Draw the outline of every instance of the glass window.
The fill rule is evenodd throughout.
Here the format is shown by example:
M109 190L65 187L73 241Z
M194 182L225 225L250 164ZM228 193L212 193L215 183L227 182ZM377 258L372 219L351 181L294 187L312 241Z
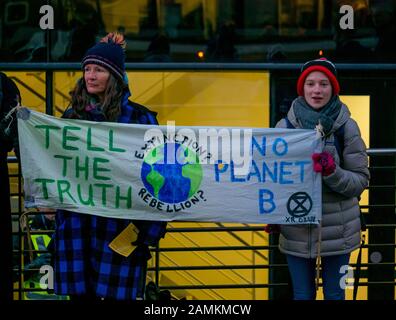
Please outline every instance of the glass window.
M301 62L318 56L320 49L326 57L341 62L391 62L396 60L396 51L394 39L396 35L395 0L374 1L364 0L265 0L108 0L104 1L88 0L49 0L54 9L55 30L40 30L39 21L42 16L39 12L40 7L48 1L1 0L0 5L0 61L32 62L37 61L80 61L85 51L108 32L116 30L124 33L128 39L127 62L170 62L213 62ZM351 23L346 13L339 13L340 6L347 4L353 9L353 29L342 29L339 24L342 19Z

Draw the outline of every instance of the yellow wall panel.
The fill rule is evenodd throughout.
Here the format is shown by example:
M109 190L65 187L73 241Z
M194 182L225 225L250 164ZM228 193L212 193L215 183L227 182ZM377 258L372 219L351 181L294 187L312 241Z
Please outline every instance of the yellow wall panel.
M128 73L135 100L148 106L159 113L159 122L164 125L168 121L175 121L176 125L193 126L230 126L253 127L269 127L269 73L265 72L182 72L164 73L156 75L143 73Z
M340 96L341 101L345 103L348 107L351 112L352 118L358 123L364 142L368 148L370 144L369 136L370 130L370 96Z

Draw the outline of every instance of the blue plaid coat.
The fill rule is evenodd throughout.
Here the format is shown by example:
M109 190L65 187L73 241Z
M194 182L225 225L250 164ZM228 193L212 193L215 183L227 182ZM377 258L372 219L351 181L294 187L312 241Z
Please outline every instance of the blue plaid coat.
M119 300L132 300L144 298L147 266L147 260L151 258L148 246L156 245L166 232L166 222L115 219L77 213L68 211L58 210L56 222L57 227L54 236L54 245L55 249L54 258L55 279L54 288L56 294L63 295L87 295ZM138 246L128 258L116 253L107 246L131 221L139 229ZM154 113L144 107L129 101L128 105L123 107L122 113L118 121L124 123L158 124ZM84 120L103 121L102 115L94 111L84 115ZM63 117L74 118L73 111L68 109Z

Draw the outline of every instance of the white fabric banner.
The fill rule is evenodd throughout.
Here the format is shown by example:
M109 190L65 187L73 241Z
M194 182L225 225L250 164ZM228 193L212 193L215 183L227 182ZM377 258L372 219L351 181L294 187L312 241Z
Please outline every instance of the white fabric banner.
M206 221L248 223L294 224L311 223L316 225L321 218L321 175L313 171L312 153L321 151L324 146L314 130L286 129L265 129L210 127L177 127L88 122L80 120L60 119L23 108L18 114L19 139L25 196L25 207L38 207L64 209L82 213L116 218L173 221ZM245 154L245 166L238 160Z

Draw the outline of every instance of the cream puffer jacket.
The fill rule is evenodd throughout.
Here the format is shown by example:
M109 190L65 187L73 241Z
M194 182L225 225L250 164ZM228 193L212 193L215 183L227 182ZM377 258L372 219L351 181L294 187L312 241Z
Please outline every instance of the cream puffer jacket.
M281 225L281 232L279 240L279 249L283 253L306 258L315 258L318 254L325 256L344 254L349 253L360 246L361 235L360 212L358 202L358 198L368 185L369 178L368 163L365 144L362 139L358 125L352 118L348 108L343 104L340 113L335 122L330 135L326 140L324 150L332 154L337 164L335 172L327 177L323 177L322 192L322 219L321 226L313 225ZM343 164L340 168L340 158L334 144L334 132L344 124L344 139ZM288 118L295 128L302 128L295 116L293 108L294 103L288 113ZM282 128L287 128L286 120L282 118L275 127Z

